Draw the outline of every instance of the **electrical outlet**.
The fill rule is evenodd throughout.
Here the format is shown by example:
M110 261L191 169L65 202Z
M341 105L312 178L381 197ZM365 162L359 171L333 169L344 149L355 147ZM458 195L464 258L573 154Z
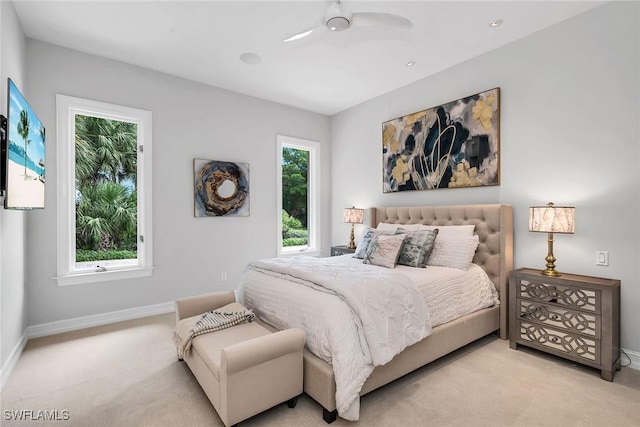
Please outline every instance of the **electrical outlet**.
M608 251L596 251L596 265L599 266L608 266L609 264L609 255Z
M227 274L226 272L222 272L220 276L220 281L227 281Z

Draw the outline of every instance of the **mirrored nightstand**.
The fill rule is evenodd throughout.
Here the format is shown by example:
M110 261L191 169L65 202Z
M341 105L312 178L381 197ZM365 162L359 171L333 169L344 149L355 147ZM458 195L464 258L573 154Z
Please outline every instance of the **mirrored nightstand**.
M345 245L341 245L337 246L332 246L331 249L331 256L338 256L347 254L351 254L355 253L355 247L354 249L350 249Z

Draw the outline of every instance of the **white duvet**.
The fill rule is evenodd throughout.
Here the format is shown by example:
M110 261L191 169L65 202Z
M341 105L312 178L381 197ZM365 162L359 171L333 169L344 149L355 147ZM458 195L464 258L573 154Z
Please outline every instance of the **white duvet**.
M422 295L428 307L433 327L449 322L470 313L499 304L499 295L492 281L483 269L474 263L466 271L453 268L434 266L430 266L424 269L415 268L404 266L397 266L396 270L408 276Z
M497 302L497 295L489 279L481 268L472 265L470 276L485 277L489 286L479 286L486 291L467 291L469 272L440 267L421 269L406 267L391 269L363 264L361 260L347 256L323 258L298 257L256 261L247 267L239 292L240 300L263 320L279 329L298 327L305 330L306 347L314 354L332 365L336 382L336 407L340 416L348 420L357 420L359 416L359 391L375 367L386 363L406 347L419 341L430 334L432 321L434 326L480 308L487 307ZM459 292L484 296L484 301L458 303L461 298L451 297ZM438 312L433 319L432 307Z

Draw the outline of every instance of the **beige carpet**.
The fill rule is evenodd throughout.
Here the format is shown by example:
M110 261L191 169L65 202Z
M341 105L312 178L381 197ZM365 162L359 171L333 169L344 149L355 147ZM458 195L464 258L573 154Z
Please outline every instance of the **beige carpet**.
M169 314L35 339L29 342L1 396L2 426L76 426L80 427L101 426L127 427L148 426L224 426L185 364L177 361L172 340L173 315ZM489 336L362 398L360 422L352 423L339 419L331 426L564 426L640 426L640 371L624 368L616 374L614 383L601 380L598 371L530 350L510 350L508 342ZM320 406L304 395L293 410L281 405L242 423L242 426L325 426ZM43 410L56 411L58 421L30 421L9 419L19 410L31 410L33 419Z

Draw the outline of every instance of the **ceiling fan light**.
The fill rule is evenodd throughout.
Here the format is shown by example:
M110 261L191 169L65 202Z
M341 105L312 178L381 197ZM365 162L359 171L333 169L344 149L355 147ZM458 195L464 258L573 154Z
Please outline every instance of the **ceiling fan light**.
M332 31L342 31L348 29L350 25L350 21L346 18L341 16L334 16L336 17L329 18L326 23L328 29Z

